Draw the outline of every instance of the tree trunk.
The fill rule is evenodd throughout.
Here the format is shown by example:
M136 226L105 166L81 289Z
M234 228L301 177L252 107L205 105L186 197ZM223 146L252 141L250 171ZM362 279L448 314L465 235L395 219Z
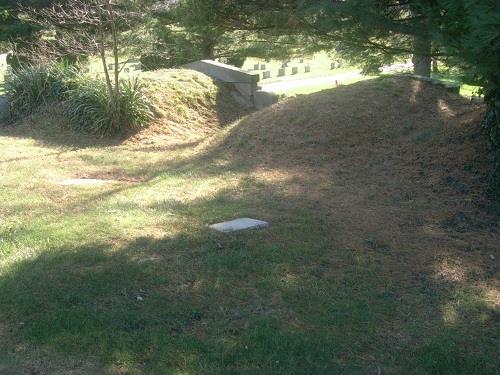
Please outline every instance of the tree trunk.
M419 36L415 36L414 43L414 53L412 58L412 62L414 67L414 74L419 76L430 77L431 75L431 65L432 61L431 52L431 43L428 38Z
M120 103L120 98L119 75L120 71L119 64L118 38L117 33L115 19L113 10L111 0L106 0L106 7L108 12L108 16L110 21L112 41L112 45L114 62L115 66L114 73L114 81L113 104L113 113L115 120L115 126L119 127L121 122Z
M214 58L214 46L210 40L203 48L203 59L213 60Z
M432 71L433 73L437 73L439 72L438 65L438 60L435 58L433 58L432 61Z

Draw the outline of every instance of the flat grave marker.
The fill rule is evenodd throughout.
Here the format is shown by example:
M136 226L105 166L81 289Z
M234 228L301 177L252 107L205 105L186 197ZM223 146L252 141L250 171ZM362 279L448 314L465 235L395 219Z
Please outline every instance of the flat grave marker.
M239 218L234 220L213 224L209 226L211 228L217 231L221 232L226 233L244 230L257 229L263 229L269 227L269 223L264 221L255 219L247 218Z

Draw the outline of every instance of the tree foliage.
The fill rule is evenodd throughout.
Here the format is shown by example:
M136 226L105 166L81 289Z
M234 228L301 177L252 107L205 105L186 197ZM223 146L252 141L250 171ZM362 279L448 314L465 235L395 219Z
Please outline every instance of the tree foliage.
M302 51L307 43L303 40L308 36L301 34L292 35L285 33L276 33L269 29L260 29L256 27L248 27L243 24L237 25L233 22L237 16L244 13L238 13L237 4L229 1L213 0L178 0L154 13L156 21L153 30L155 48L153 52L165 66L177 66L189 62L202 59L219 59L238 66L242 65L246 57L279 58L288 57Z

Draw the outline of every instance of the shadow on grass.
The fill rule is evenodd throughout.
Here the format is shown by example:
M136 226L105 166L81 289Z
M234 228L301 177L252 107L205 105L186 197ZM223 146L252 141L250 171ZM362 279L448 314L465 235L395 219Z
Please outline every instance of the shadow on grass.
M12 364L6 371L21 373L38 362L38 373L46 370L46 357L30 350L42 347L51 354L93 360L105 371L122 372L209 374L243 373L294 374L369 373L380 366L384 373L493 374L499 371L496 357L500 317L478 285L495 286L496 267L477 261L484 255L472 246L495 246L482 239L498 240L495 229L487 226L478 231L469 226L464 233L439 227L440 210L462 211L465 207L447 199L454 189L442 181L445 157L425 154L433 147L457 156L468 134L448 136L438 125L452 112L462 108L462 103L419 91L401 101L373 100L386 90L412 91L409 83L395 88L387 84L360 83L355 87L365 94L353 104L372 107L370 114L353 112L351 87L292 100L245 118L219 143L205 153L173 162L156 161L137 173L146 176L144 184L153 184L171 175L205 177L236 173L248 175L239 185L187 203L169 199L154 205L159 215L169 213L189 219L176 235L163 238L139 237L117 246L95 243L67 248L50 248L42 255L14 263L0 278L1 322L9 328L1 331L0 349ZM210 231L203 225L238 216L253 216L271 221L270 230L223 235ZM284 180L260 182L249 175L261 167L285 173ZM466 275L460 278L437 266L449 257L464 265ZM97 202L124 191L120 188L90 198ZM469 194L461 188L452 195L460 202ZM314 119L305 111L314 104L318 106ZM431 104L425 112L414 111L423 102ZM120 208L135 209L133 200ZM424 130L440 137L419 136ZM468 181L477 181L471 171ZM464 249L465 240L472 248Z
M43 374L48 365L42 354L31 352L31 348L42 348L51 355L95 361L94 366L110 372L183 373L195 374L242 373L296 374L367 373L379 367L390 373L494 374L499 369L495 359L499 320L498 312L485 304L474 287L464 282L449 283L431 276L432 270L405 279L387 269L385 264L393 256L340 247L337 243L337 228L312 209L284 207L279 193L262 186L255 202L244 195L231 199L225 190L214 197L185 204L174 202L158 206L158 210L199 218L203 222L232 213L253 215L263 208L254 204L267 196L269 214L275 220L269 230L228 234L212 232L201 224L186 228L176 235L162 238L140 237L118 246L96 243L74 248L50 249L37 257L17 262L0 278L1 322L10 328L4 332L0 349L13 365L6 373L23 373L32 368ZM64 363L53 372L67 372ZM451 319L445 316L450 307Z

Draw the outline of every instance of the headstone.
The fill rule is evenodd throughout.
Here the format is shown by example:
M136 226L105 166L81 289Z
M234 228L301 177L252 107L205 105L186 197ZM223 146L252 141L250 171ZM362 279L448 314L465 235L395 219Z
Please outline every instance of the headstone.
M130 71L130 68L126 67L128 68L124 68L124 72L127 73L131 72Z
M142 70L142 66L139 62L139 64L135 65L135 69L136 71L140 71Z
M264 221L248 218L241 218L229 221L215 224L208 226L217 231L225 233L243 230L254 229L263 229L269 227L269 223Z
M253 69L254 70L259 70L259 64L254 64Z
M260 67L261 70L266 70L266 64L261 64Z
M307 64L304 68L304 72L307 73L311 72L311 67L308 65Z
M264 71L263 74L263 79L269 79L271 76L271 72L269 71Z
M282 68L287 68L288 67L288 63L286 62L282 63L282 67L281 65Z
M300 63L304 63L304 59L302 57L299 61Z
M298 74L298 67L292 67L292 75Z
M337 68L341 68L342 66L341 62L337 62Z
M285 75L285 70L284 68L280 68L278 71L278 77L286 76Z
M108 64L108 68L109 70L113 70L114 68L114 64Z
M331 62L331 70L337 69L336 68L336 62Z

